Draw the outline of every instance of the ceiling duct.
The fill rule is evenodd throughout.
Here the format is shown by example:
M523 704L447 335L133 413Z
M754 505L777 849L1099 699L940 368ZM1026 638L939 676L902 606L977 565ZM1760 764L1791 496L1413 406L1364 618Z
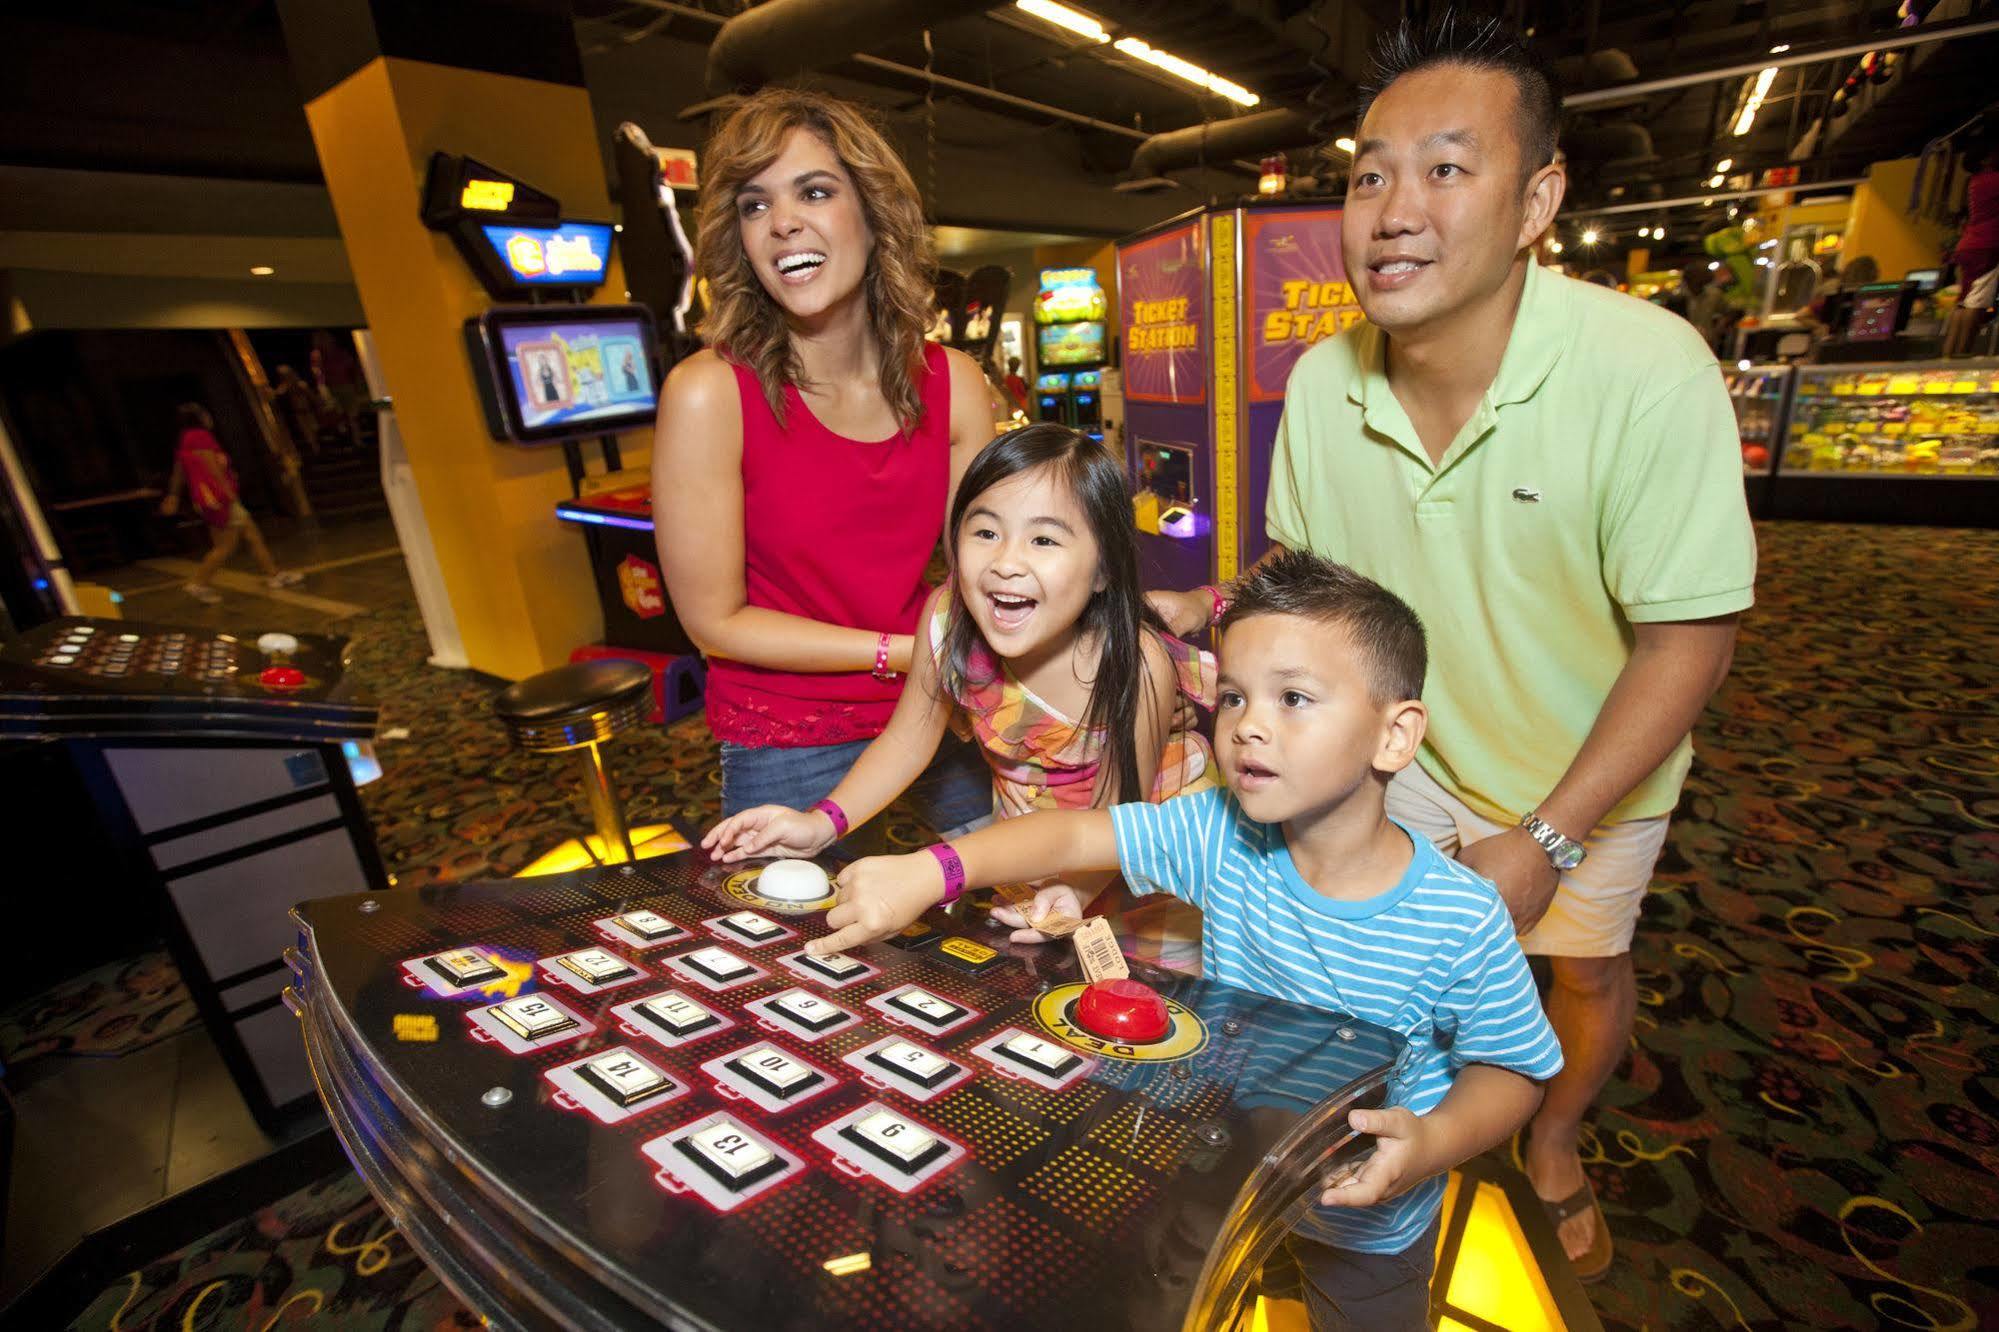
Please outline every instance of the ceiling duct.
M838 63L888 39L996 8L1003 0L767 0L729 19L716 34L708 51L705 82L711 95L752 91L767 84Z
M1204 165L1221 166L1236 158L1256 159L1270 153L1318 145L1321 141L1313 132L1312 117L1288 108L1278 108L1154 135L1142 142L1134 152L1130 172L1134 185L1164 180L1168 171Z

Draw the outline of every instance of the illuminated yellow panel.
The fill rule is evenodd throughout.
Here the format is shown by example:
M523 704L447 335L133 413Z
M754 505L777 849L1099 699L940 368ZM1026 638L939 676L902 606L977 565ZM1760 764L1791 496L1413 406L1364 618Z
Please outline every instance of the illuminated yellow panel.
M516 189L512 182L477 179L466 181L461 197L461 207L468 210L491 211L503 211L510 207Z
M1526 1240L1500 1187L1479 1181L1462 1246L1452 1273L1448 1299L1453 1306L1516 1332L1560 1332L1564 1326ZM1447 1217L1465 1177L1453 1172L1442 1212ZM1457 1325L1447 1318L1445 1326Z
M565 872L623 862L622 849L612 854L597 836L593 835L563 842L520 871L515 877L528 877ZM689 844L669 825L661 824L632 829L630 835L636 858L640 860L687 849Z

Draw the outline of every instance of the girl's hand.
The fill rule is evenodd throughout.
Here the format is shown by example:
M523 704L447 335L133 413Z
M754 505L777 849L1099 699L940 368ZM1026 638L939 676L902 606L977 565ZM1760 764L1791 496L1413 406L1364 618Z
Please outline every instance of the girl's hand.
M806 945L807 954L818 956L841 951L887 937L916 920L926 910L940 902L944 894L943 868L932 854L920 852L914 855L870 857L851 863L834 879L839 901L827 912L827 922L836 932Z
M728 863L761 856L804 859L813 858L836 838L831 818L821 811L801 811L777 805L766 805L743 811L720 822L704 836L700 845L717 861Z
M1084 908L1076 888L1055 880L1038 888L1029 907L1024 910L1011 905L995 906L990 913L993 919L1014 928L1009 940L1018 943L1044 943L1063 936L1046 934L1032 924L1054 915L1066 916L1072 923L1082 920Z

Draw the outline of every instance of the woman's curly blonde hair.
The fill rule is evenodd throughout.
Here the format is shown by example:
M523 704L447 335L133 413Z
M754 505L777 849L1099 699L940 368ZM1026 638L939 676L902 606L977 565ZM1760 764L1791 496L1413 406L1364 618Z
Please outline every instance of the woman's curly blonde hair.
M705 341L728 358L753 369L780 424L785 420L784 388L801 385L804 371L788 334L784 312L766 291L742 246L737 205L737 191L776 160L791 129L807 128L835 154L849 174L875 243L863 280L869 321L878 345L882 393L905 432L914 429L924 415L918 385L923 365L923 340L934 307L935 252L912 177L878 128L855 105L803 90L767 89L751 97L728 118L702 151L696 267L709 286L710 312L699 328Z

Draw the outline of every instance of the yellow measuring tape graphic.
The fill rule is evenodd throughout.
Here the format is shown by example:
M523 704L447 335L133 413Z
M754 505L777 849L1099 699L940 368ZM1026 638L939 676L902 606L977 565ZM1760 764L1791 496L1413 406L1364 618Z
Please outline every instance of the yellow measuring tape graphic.
M1210 271L1212 286L1212 314L1214 501L1215 578L1225 583L1237 576L1239 552L1238 449L1237 311L1235 213L1231 210L1211 217Z

